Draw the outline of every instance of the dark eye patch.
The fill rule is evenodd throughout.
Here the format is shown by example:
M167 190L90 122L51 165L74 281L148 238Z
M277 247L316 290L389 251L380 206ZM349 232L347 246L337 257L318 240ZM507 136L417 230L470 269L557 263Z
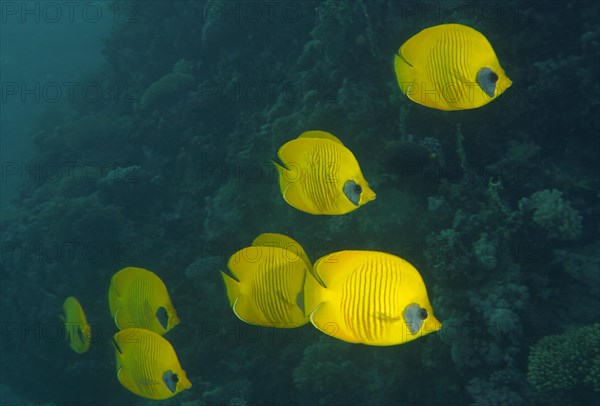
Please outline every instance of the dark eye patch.
M169 390L173 393L175 393L177 388L177 385L179 381L177 374L170 370L167 370L167 371L163 373L163 382Z
M361 195L363 190L361 186L352 180L348 180L344 185L343 190L344 194L353 205L359 206Z
M168 328L168 323L169 317L167 311L164 307L160 307L156 312L156 315L157 319L161 325L165 330Z

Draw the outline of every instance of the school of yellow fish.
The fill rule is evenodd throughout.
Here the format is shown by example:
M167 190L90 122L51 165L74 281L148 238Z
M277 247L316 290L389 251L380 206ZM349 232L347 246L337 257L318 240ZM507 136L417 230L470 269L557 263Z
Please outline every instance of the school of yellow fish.
M236 252L228 260L227 271L221 271L230 305L236 317L247 323L265 327L296 328L310 323L323 333L347 342L378 346L402 344L441 329L441 323L435 318L421 274L406 260L386 252L353 250L330 253L312 263L300 244L288 236L274 233L265 233L258 236L251 245ZM118 380L127 389L140 396L156 400L169 398L192 386L171 344L163 336L180 322L164 283L156 274L143 268L127 267L114 274L110 283L108 298L110 312L118 331L112 338ZM404 43L394 57L394 68L400 90L413 102L438 110L461 110L482 107L501 94L513 84L503 70L490 44L482 34L472 28L458 24L443 24L422 30ZM342 215L353 211L375 199L376 195L367 182L353 153L334 135L324 131L308 131L281 146L278 152L279 162L273 162L278 173L281 195L286 203L303 212L315 215ZM89 351L93 331L77 298L68 297L62 305L66 336L73 351L80 354Z
M162 336L178 324L179 320L165 285L157 275L146 269L134 267L126 267L115 273L111 279L108 296L109 309L116 326L119 331L113 335L111 343L115 354L117 379L127 389L135 394L149 399L160 400L172 397L184 390L189 389L192 385L181 366L175 351L170 343ZM68 297L63 305L66 335L72 349L78 353L84 353L89 350L92 332L80 303L73 297Z

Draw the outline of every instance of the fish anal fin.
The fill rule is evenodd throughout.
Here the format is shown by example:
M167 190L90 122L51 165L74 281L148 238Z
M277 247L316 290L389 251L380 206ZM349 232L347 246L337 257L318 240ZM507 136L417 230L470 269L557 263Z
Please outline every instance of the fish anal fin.
M118 307L115 312L113 319L116 326L119 330L123 330L122 329L118 320L118 316L120 312L120 307Z
M136 388L137 386L136 384L127 371L121 364L118 368L117 373L117 377L120 383L125 387L131 390L131 388Z
M239 296L237 297L236 297L232 306L232 309L235 315L241 320L249 324L255 324L247 320L243 317L240 314L237 309L238 301L239 303L240 296Z

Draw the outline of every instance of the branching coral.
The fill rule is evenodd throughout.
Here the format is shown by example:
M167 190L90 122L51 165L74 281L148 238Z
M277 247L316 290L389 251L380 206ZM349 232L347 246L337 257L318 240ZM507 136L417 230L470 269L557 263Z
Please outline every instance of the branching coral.
M453 229L445 229L438 233L431 233L426 239L425 250L424 252L426 263L437 278L448 280L459 280L465 276L465 271L469 264L468 250L464 247L457 232Z
M522 394L522 373L513 369L505 369L493 373L489 379L478 377L471 380L467 386L467 390L473 399L473 405L503 405L507 404L514 405L522 405L527 403Z
M522 199L519 206L523 207L528 205L533 211L533 221L545 231L547 232L550 237L559 239L564 241L577 239L581 235L582 227L582 219L580 214L571 206L570 202L566 201L562 196L562 192L555 189L550 190L546 189L532 194L529 200Z

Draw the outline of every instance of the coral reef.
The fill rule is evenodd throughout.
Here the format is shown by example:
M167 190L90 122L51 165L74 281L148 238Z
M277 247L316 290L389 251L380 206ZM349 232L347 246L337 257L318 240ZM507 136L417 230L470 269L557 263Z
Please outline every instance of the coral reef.
M515 84L500 98L484 108L448 114L414 105L397 88L391 58L403 41L425 27L442 23L432 4L387 1L329 0L321 2L112 2L114 12L135 11L136 23L119 22L104 47L107 63L91 76L107 95L93 104L79 98L71 106L54 106L34 123L34 162L23 171L23 187L10 208L2 208L2 292L0 296L3 327L1 381L11 388L11 398L40 403L149 404L117 388L113 357L107 349L113 327L107 311L106 292L111 273L125 266L145 266L162 274L182 322L170 337L194 386L176 401L184 405L250 404L595 404L599 387L598 324L598 226L598 113L598 2L544 4L507 2L504 18L484 18L490 10L477 2L436 3L435 8L486 34ZM443 330L411 344L378 348L328 341L308 326L286 333L244 325L231 313L219 273L231 254L262 232L284 232L300 242L312 260L341 249L384 250L407 259L421 272ZM281 198L272 161L280 145L311 128L335 133L355 154L378 199L357 212L334 218L311 216L291 209ZM86 357L76 359L63 341L40 333L42 326L57 326L62 299L73 294L80 298L91 323L96 323L98 335ZM56 167L66 169L55 175L37 170ZM552 334L585 325L589 326L559 335Z
M581 235L582 227L582 217L572 206L569 201L562 198L563 193L555 189L546 189L532 194L530 198L521 200L520 205L522 207L529 206L533 212L532 216L533 222L542 228L547 234L550 237L559 239L563 241L577 239Z
M143 93L141 96L139 104L141 109L144 110L148 109L156 103L169 97L178 92L191 88L195 81L195 78L192 73L193 69L191 62L182 59L175 64L172 71L151 84Z
M596 392L600 388L598 365L600 361L600 324L596 323L559 335L551 335L543 338L531 347L528 362L527 380L537 388L544 391L555 390L568 390L576 388L583 389L587 386L591 386Z

